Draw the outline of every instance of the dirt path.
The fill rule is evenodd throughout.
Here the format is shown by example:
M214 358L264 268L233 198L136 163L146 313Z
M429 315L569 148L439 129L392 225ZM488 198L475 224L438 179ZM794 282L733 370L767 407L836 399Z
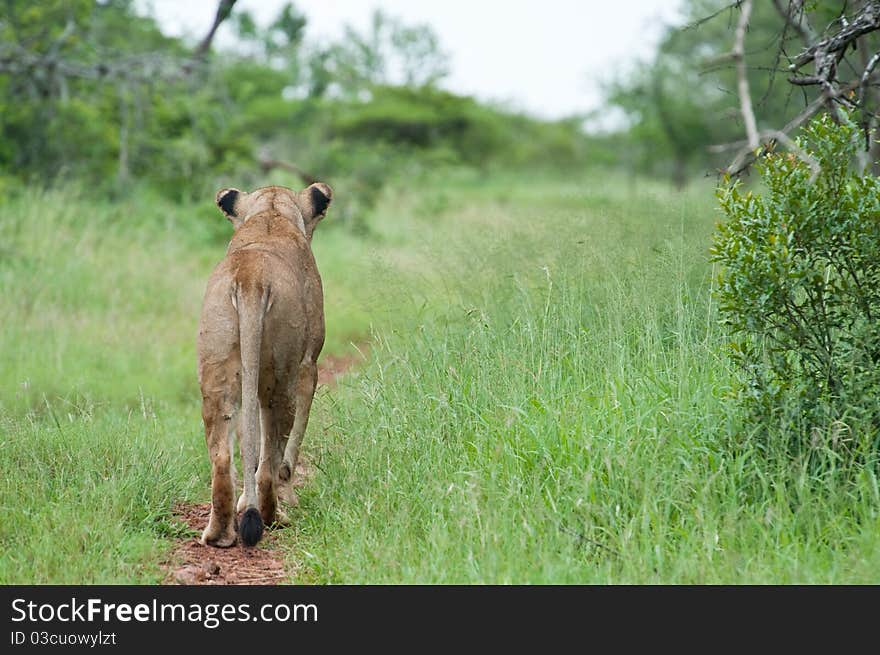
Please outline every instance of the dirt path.
M162 566L166 572L163 584L205 585L246 585L281 584L289 581L297 571L286 569L282 561L283 557L278 548L278 535L272 530L267 530L259 544L252 548L246 548L239 543L232 547L223 549L203 546L198 543L198 537L207 524L210 512L210 503L182 503L174 506L174 515L186 524L189 530L196 535L178 540L170 556ZM363 358L358 354L338 356L330 355L321 358L319 363L318 386L334 387L337 379ZM281 487L280 495L295 500L295 490L308 482L313 470L306 458L301 458L288 488Z

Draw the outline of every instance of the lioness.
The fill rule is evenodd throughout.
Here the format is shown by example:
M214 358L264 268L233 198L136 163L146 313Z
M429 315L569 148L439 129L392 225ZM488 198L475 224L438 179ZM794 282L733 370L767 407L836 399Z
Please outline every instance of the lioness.
M212 506L209 522L201 537L201 543L224 548L235 544L233 436L237 423L243 463L244 491L236 509L244 511L240 525L241 542L250 547L260 540L265 526L285 517L278 510L276 482L289 479L294 472L317 381L316 363L325 337L322 284L310 246L315 225L324 217L333 195L329 186L319 182L297 193L281 186L270 186L248 193L226 188L217 192L216 203L235 228L225 258L217 265L209 279L201 313L197 343L199 381L203 399L202 412L212 469ZM236 409L241 406L241 420L236 422Z

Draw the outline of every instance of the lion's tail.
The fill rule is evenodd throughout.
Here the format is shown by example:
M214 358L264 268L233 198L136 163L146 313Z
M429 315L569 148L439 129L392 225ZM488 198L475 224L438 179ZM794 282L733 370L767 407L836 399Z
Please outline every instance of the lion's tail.
M256 290L244 290L239 286L235 290L239 317L240 351L242 368L241 433L239 437L242 447L244 487L246 506L240 525L240 536L245 546L253 546L261 539L264 528L263 520L257 507L256 474L261 446L260 429L260 409L258 392L263 321L268 304L269 290L268 286L260 293Z

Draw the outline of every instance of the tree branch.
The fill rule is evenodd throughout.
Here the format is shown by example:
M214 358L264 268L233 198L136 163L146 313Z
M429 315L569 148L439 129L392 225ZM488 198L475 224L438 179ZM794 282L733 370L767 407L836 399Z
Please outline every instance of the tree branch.
M772 0L779 14L786 20L786 25L792 27L796 30L807 48L813 46L817 40L817 36L808 23L804 14L804 0L789 0L787 8L783 7L783 0Z
M814 74L806 76L793 76L788 79L793 84L802 86L819 85L828 93L838 97L841 93L835 90L838 65L851 45L854 47L859 38L880 28L880 1L872 0L866 2L852 20L848 21L845 18L841 20L841 29L831 36L811 45L795 58L788 68L795 73L811 60L814 64Z
M698 20L692 22L684 26L681 30L688 30L697 28L710 21L727 10L733 9L737 9L740 7L744 0L733 0L733 1L714 12L710 15Z
M317 178L306 172L295 164L288 162L272 158L268 152L264 151L257 155L257 163L265 174L275 168L280 168L291 172L297 175L306 185L310 185L319 181Z
M747 141L751 149L759 147L759 140L756 121L752 105L745 63L745 53L744 44L745 36L748 26L752 8L752 0L744 0L740 8L740 16L735 33L734 44L730 55L736 63L738 92L740 100L740 109L745 127Z
M217 9L214 20L208 32L196 48L193 54L193 59L202 59L206 55L210 48L216 32L219 27L230 15L237 0L219 0Z
M865 92L868 84L868 81L877 65L880 61L880 52L876 52L866 65L861 77L859 85L858 101L858 105L863 108L865 96Z
M819 174L818 164L810 157L788 136L795 130L817 113L827 103L838 99L837 95L848 93L856 88L860 83L860 79L848 83L839 89L831 92L825 90L781 130L767 130L759 133L759 139L770 140L780 142L797 156L808 164L813 171L812 181ZM733 177L742 173L757 159L773 149L763 147L759 152L747 142L737 142L733 144L709 146L709 151L716 152L739 148L732 162L723 172Z
M766 139L767 137L782 143L786 148L809 166L812 172L809 182L811 185L821 172L821 168L816 160L805 151L793 140L785 133L777 130L776 130L763 133Z

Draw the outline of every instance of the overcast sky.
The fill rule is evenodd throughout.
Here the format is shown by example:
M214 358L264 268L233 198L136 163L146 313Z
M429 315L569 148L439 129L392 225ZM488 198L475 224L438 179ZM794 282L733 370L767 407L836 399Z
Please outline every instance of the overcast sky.
M307 16L306 40L340 36L344 23L364 31L375 8L409 23L427 23L435 30L444 49L450 54L451 74L441 85L451 91L506 103L512 107L549 119L596 109L601 97L598 83L636 57L646 57L653 51L664 23L676 21L680 0L298 0L294 5ZM145 12L154 14L167 34L201 38L210 26L217 4L216 0L138 0L138 4ZM239 0L235 10L247 10L264 26L276 16L286 0ZM228 24L218 34L218 45L231 44L234 40Z

